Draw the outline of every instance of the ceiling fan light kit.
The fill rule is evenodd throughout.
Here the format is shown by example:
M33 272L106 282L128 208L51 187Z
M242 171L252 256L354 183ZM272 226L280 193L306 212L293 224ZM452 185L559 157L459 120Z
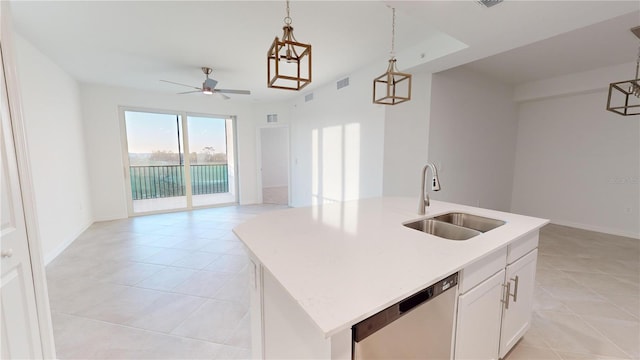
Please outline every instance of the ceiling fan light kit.
M634 79L611 83L609 87L607 106L607 110L625 116L636 115L640 115L640 47L636 63L636 67ZM631 32L637 36L640 40L640 25L631 29Z
M206 77L206 78L202 86L202 93L207 95L211 95L214 93L213 88L214 90L218 82L215 80L209 78L210 73L211 75L212 69L207 67L203 67L201 68Z
M298 42L293 34L292 21L290 15L289 1L286 1L286 11L287 15L284 19L284 23L282 39L275 38L267 54L267 86L270 88L293 90L299 90L311 83L312 73L311 45Z
M387 105L396 105L411 100L411 85L412 75L407 73L402 73L397 70L394 48L395 48L395 8L392 8L393 17L392 26L392 40L389 64L386 72L373 80L373 103Z

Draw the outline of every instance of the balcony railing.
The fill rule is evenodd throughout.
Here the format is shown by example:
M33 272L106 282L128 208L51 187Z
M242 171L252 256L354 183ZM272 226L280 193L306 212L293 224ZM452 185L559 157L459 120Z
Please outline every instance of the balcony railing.
M130 166L130 175L132 194L133 200L151 199L182 196L186 196L186 189L184 175L184 165L154 165L152 166ZM219 164L215 165L190 165L192 195L197 195L221 193L229 192L228 179L227 164Z

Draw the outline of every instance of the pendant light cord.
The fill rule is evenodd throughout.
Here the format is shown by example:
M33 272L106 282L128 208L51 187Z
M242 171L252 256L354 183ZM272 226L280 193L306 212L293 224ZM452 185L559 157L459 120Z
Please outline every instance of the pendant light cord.
M639 77L640 59L640 48L639 46L638 53L638 57L636 63L637 64L636 69L635 79L638 79Z
M639 46L638 57L636 63L636 70L634 79L630 81L629 93L630 93L639 98L640 98L640 84L638 80L639 79L640 63L640 48Z
M290 16L290 7L289 0L286 0L286 17L284 18L284 22L287 26L291 25L292 21L291 17Z
M396 18L395 13L395 8L392 8L392 33L391 50L390 55L393 59L395 56L395 22Z

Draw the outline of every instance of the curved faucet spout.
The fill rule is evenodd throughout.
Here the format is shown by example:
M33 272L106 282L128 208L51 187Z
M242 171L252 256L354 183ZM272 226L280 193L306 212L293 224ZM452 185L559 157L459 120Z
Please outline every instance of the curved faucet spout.
M430 200L425 188L426 184L426 174L428 169L431 169L432 174L431 183L431 191L437 191L441 190L438 176L436 166L430 163L427 163L422 170L421 179L420 193L418 213L420 215L425 215L425 208L430 205Z

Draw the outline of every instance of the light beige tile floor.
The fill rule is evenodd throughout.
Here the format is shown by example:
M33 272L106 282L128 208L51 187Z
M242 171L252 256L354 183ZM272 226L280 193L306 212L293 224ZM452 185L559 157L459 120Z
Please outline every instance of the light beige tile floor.
M532 327L522 340L507 357L508 360L526 359L639 359L640 353L640 240L588 231L556 225L548 225L541 230Z
M247 257L240 242L230 231L234 226L260 213L283 207L282 206L236 206L148 216L94 224L47 267L47 274L58 358L114 359L167 358L193 359L197 358L220 359L248 358L250 354ZM640 355L640 241L632 239L548 224L541 232L532 328L508 356L508 360L532 359L638 359Z
M277 205L235 206L147 216L115 221L95 223L46 268L58 358L104 359L171 358L191 359L202 358L212 359L246 358L250 356L248 273L248 258L241 244L231 231L234 226L260 213L285 208Z

